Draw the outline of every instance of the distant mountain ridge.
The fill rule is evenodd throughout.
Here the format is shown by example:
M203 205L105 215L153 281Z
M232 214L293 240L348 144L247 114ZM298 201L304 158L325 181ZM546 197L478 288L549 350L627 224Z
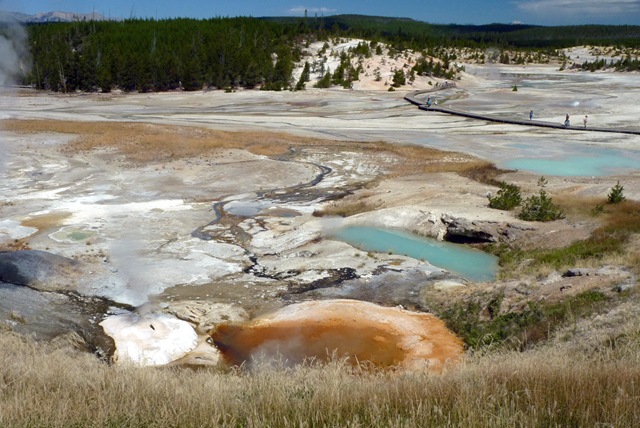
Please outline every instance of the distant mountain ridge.
M39 13L34 15L30 15L21 13L4 11L0 11L0 22L5 22L36 23L65 22L90 21L105 21L110 19L99 13L87 13L85 14L59 11Z

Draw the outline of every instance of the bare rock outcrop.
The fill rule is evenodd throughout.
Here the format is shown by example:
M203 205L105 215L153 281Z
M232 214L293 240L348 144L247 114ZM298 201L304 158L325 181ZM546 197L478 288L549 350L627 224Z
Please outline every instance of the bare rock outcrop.
M455 242L477 243L484 242L495 242L499 240L498 236L502 234L500 226L497 222L477 221L472 220L462 217L454 217L443 213L441 220L446 226L446 232L444 239L448 241Z
M29 287L0 282L0 328L5 329L41 340L49 341L61 337L71 335L81 339L83 349L105 359L109 358L115 346L113 342L97 324L114 307L118 305L113 302L99 297L83 296L73 292L42 292Z
M21 250L12 252L0 252L0 281L11 284L27 286L42 291L68 291L75 290L77 284L75 279L80 272L80 265L78 261L41 250Z

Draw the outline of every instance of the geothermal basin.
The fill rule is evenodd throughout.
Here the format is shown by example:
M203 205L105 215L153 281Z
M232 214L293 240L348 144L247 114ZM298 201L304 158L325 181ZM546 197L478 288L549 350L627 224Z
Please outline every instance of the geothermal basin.
M400 92L355 87L354 91L309 89L290 93L200 91L151 94L52 94L29 91L0 98L0 150L0 243L4 251L23 249L41 250L81 262L73 291L135 306L187 321L202 340L209 328L221 324L217 304L248 312L256 319L285 305L321 296L348 297L426 310L423 291L446 278L439 266L432 255L404 256L385 245L373 254L346 240L327 239L326 218L313 215L326 209L351 205L362 208L348 215L342 224L372 225L437 237L446 235L445 218L517 244L560 246L590 236L590 220L572 224L570 219L544 224L522 222L512 213L489 209L486 196L497 187L458 173L450 164L461 165L472 157L504 166L512 161L539 158L585 164L584 157L599 158L602 173L584 169L570 175L567 164L533 173L533 165L520 165L496 178L520 185L527 194L536 193L539 174L546 175L549 193L603 200L617 180L624 186L627 199L640 199L640 176L634 155L640 146L640 136L537 128L493 123L422 111L404 101ZM531 108L540 120L560 122L567 112L576 120L586 113L595 127L634 127L640 112L637 102L637 75L564 73L559 80L556 66L469 66L458 86L434 95L453 108L495 115L526 116ZM367 150L379 141L402 150L414 144L448 151L429 169L411 169L414 159L400 158L388 149ZM22 298L2 313L24 330L40 321L30 308L17 306ZM122 317L123 324L138 324L146 340L154 340L162 329L152 317L146 322ZM508 88L524 69L528 75L538 74L546 85L525 85L516 93ZM394 336L368 327L367 333L391 343L402 343ZM222 200L227 214L217 221L214 205ZM221 328L219 342L234 349ZM481 286L456 280L459 288ZM177 150L191 147L201 150L185 154ZM413 89L429 86L418 79ZM141 360L167 361L155 355ZM251 349L262 345L247 338ZM331 346L309 353L315 356Z

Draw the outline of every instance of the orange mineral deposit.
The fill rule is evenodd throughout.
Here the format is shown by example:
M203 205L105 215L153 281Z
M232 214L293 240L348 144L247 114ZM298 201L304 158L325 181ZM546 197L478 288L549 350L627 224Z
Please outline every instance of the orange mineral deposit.
M326 361L332 357L345 358L351 363L367 362L378 367L393 367L441 372L446 363L458 361L464 351L461 340L448 330L443 322L431 314L411 312L403 309L385 307L367 302L352 300L326 300L306 302L285 307L280 310L245 323L221 324L210 332L211 337L227 362L234 365L249 364L258 359L281 359L292 365L312 358L317 361Z

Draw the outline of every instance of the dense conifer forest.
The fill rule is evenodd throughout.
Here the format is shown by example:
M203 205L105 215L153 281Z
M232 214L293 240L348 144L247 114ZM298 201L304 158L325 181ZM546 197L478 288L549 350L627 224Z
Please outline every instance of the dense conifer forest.
M106 93L116 87L126 91L161 91L175 89L196 90L207 86L221 88L236 86L251 88L263 83L274 89L279 89L288 85L294 61L293 36L290 26L247 18L204 20L180 19L170 20L135 20L120 22L94 22L60 23L30 26L29 32L33 61L33 67L27 83L34 84L37 88L64 91L93 91L99 88Z
M585 44L632 47L640 46L640 26L602 26L546 27L496 24L480 26L434 25L408 19L345 15L332 17L276 18L215 18L206 20L184 19L161 20L139 19L116 21L35 24L28 27L32 64L31 71L21 82L41 89L65 92L76 91L110 91L115 88L125 91L163 91L176 89L197 90L205 88L228 89L240 87L273 90L304 88L304 81L294 82L292 76L294 64L300 60L304 42L341 37L356 37L387 44L396 52L411 49L432 54L443 47L490 48L540 51ZM324 83L348 85L348 80L335 74ZM347 76L357 74L357 70L349 70L345 59L344 66ZM452 75L447 66L441 72L444 77ZM417 73L429 66L423 61ZM444 56L441 60L446 64L450 58Z

